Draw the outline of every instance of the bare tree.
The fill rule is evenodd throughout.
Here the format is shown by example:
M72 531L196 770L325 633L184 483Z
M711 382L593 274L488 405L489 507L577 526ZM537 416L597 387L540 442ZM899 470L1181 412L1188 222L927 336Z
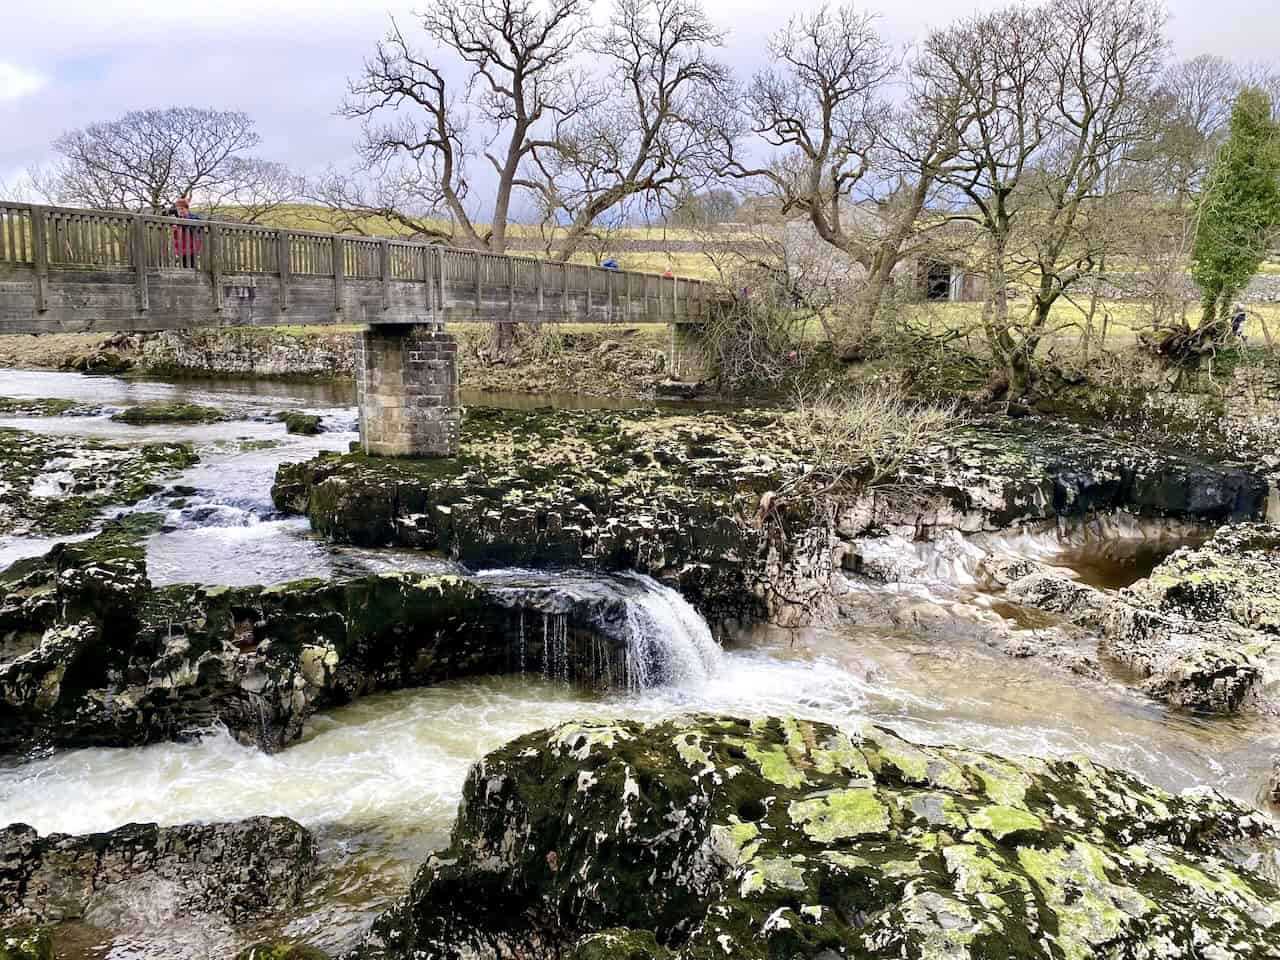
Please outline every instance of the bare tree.
M749 128L775 150L769 165L753 165L740 158L738 144L726 141L726 172L734 177L761 182L779 199L782 213L801 212L822 240L862 266L866 276L856 311L861 333L874 319L896 267L922 229L921 215L934 187L936 177L951 159L956 145L957 112L965 108L949 87L939 92L928 75L913 72L905 104L896 111L888 106L889 84L897 77L899 64L874 28L872 17L847 5L798 16L771 39L770 51L775 67L752 78L745 101Z
M61 158L50 168L32 172L32 179L41 193L54 202L79 204L99 208L162 211L178 196L192 196L198 205L212 212L234 212L251 223L296 195L297 181L282 165L246 155L261 142L247 113L188 107L132 111L117 120L96 124L60 136L52 145Z
M467 245L504 252L514 190L538 186L521 175L524 163L537 147L554 148L554 142L539 143L538 132L544 125L568 121L590 102L590 94L569 65L586 22L587 0L552 0L545 8L534 0L437 0L421 19L426 35L467 67L468 77L461 90L451 89L443 63L413 49L395 22L358 79L352 81L343 114L365 122L360 151L366 170L385 182L370 206L395 218L408 215L392 212L413 208L449 219ZM467 162L473 150L480 152L498 174L491 224L487 230L474 222L466 205L469 189ZM472 109L488 126L489 141L475 145L467 141ZM331 195L336 199L361 199L352 182L331 182Z
M1172 195L1177 209L1184 207L1198 189L1211 162L1229 116L1231 101L1239 85L1239 71L1228 60L1212 55L1202 55L1175 63L1166 70L1155 92L1153 109L1159 120L1150 149L1154 168L1152 186Z
M606 28L590 37L585 48L610 67L606 88L621 92L558 124L553 144L535 149L546 208L569 223L556 243L555 256L567 261L599 219L621 204L636 201L650 209L673 205L679 198L710 183L718 167L718 152L712 131L723 129L729 115L727 69L710 55L722 42L723 34L714 27L697 0L617 0Z
M969 19L928 37L924 69L976 108L960 131L959 163L944 178L966 206L956 217L975 223L981 233L990 291L983 315L985 338L1006 380L1001 386L1015 396L1027 392L1034 377L1032 360L1047 331L1052 306L1081 277L1091 272L1108 237L1102 191L1108 184L1107 175L1148 132L1146 108L1163 56L1163 12L1152 0L1056 0L1041 8L1014 7ZM1010 312L1009 286L1020 282L1026 286L1031 301L1023 316Z

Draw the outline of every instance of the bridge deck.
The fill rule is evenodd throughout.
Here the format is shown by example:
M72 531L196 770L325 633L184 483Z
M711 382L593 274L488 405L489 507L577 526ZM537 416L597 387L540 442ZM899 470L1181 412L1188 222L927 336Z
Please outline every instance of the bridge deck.
M353 323L548 321L637 322L694 322L706 316L717 298L716 287L702 281L549 262L405 241L274 229L242 224L0 202L0 333L157 330L206 326Z

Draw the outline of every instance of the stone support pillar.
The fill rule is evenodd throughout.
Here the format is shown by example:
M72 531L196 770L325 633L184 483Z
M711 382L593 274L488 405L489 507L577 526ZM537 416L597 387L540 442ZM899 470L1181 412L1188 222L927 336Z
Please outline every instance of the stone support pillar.
M456 340L438 324L374 324L357 335L357 372L361 447L366 454L380 456L429 457L456 456L459 446L461 416Z
M702 323L670 323L670 341L667 368L672 377L689 382L697 382L706 379L711 373L707 360L706 351L702 335Z

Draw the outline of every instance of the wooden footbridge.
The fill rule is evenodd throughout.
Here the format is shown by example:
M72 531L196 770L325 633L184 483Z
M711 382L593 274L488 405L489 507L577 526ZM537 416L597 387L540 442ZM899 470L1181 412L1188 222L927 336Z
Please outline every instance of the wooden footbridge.
M721 299L717 286L696 280L559 263L409 241L286 230L236 223L0 202L0 334L129 331L274 325L359 324L357 366L361 440L367 454L447 457L458 450L461 417L457 344L443 325L454 322L663 322L672 324L672 356Z
M488 253L419 242L285 230L246 224L0 202L0 333L143 331L218 326L351 323L381 324L566 320L615 323L699 321L712 308L716 287L702 281Z

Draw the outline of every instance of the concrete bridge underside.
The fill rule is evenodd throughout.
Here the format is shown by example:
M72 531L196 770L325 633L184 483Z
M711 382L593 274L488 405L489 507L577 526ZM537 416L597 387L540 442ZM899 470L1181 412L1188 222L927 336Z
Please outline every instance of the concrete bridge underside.
M280 230L248 225L6 203L0 200L0 333L102 332L280 325L360 324L359 393L362 444L368 454L436 456L456 454L460 422L456 342L443 325L458 322L526 322L671 323L674 332L702 323L719 302L716 287L696 280L556 263L403 241Z

